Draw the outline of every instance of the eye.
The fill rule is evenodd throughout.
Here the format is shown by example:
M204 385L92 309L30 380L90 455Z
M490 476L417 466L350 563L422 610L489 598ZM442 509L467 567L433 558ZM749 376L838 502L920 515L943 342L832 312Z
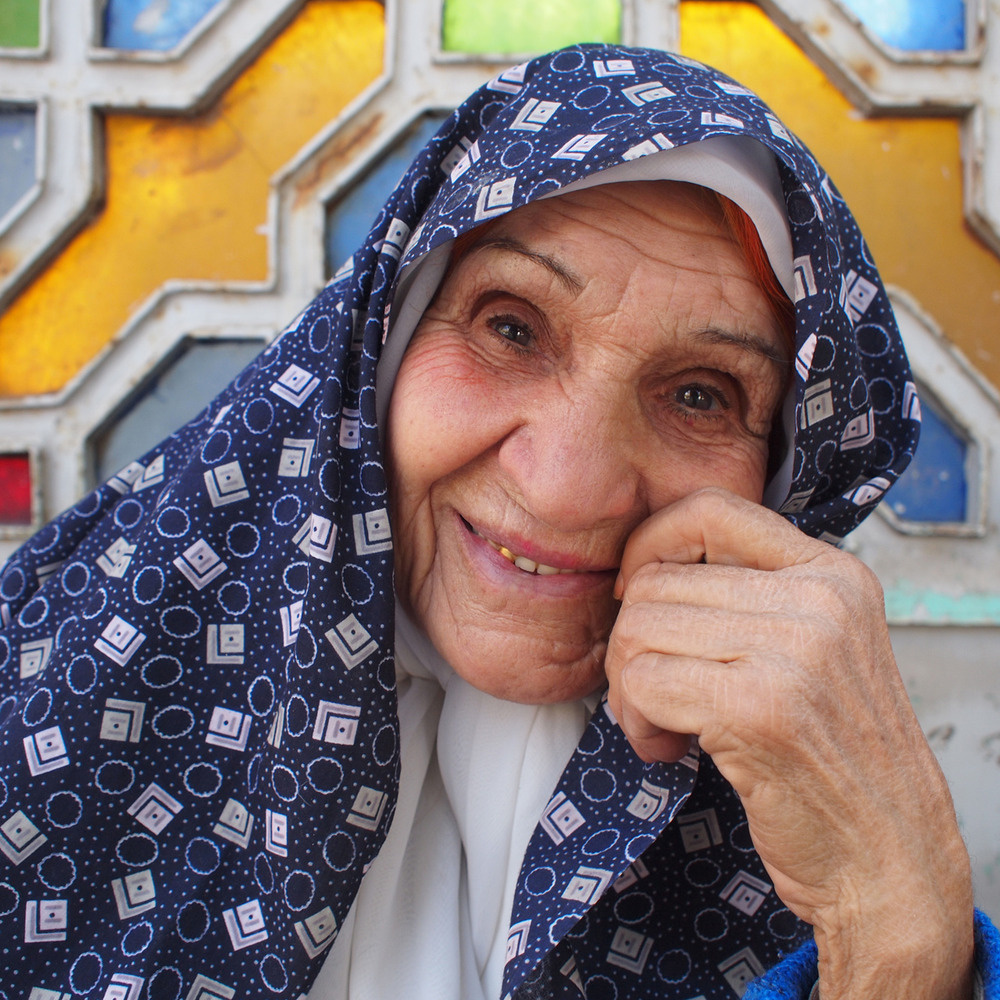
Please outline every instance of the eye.
M488 326L501 338L517 348L525 349L531 346L534 340L534 335L530 327L518 318L511 316L495 316L488 321Z
M678 389L674 398L677 404L689 410L708 411L728 408L728 403L716 390L695 384L689 384Z

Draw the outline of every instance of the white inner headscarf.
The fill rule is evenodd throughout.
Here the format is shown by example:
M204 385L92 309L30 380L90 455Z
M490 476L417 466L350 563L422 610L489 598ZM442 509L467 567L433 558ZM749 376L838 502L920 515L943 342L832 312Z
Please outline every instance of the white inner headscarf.
M398 804L388 837L369 872L309 995L309 1000L377 1000L400 997L410 1000L497 1000L501 992L509 920L521 862L538 819L582 735L599 697L552 705L525 705L499 700L474 688L456 674L397 602L396 661L402 764ZM774 156L755 140L720 136L626 162L568 185L550 196L601 184L645 180L682 180L718 191L739 206L753 220L779 283L792 296L791 237ZM406 266L400 276L387 342L378 369L379 422L384 427L391 389L410 338L445 273L452 249L448 243ZM764 500L783 497L790 477L788 459L770 483Z

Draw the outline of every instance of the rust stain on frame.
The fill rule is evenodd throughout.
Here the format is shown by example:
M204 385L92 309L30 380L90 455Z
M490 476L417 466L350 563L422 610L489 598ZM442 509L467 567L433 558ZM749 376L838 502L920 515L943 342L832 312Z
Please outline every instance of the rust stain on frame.
M368 145L377 137L385 116L380 112L357 124L349 125L336 139L305 175L295 191L295 204L297 208L312 199L319 188L354 159L363 155Z

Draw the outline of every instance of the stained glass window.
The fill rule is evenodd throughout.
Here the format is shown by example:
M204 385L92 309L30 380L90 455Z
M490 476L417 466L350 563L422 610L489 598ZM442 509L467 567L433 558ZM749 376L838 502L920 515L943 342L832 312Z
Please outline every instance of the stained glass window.
M19 48L37 48L39 44L40 29L39 12L39 0L0 0L0 47Z
M264 348L260 340L191 341L125 403L123 412L112 422L96 434L91 443L96 482L104 481L192 418Z
M442 46L445 51L506 54L543 52L577 42L621 42L621 0L480 0L443 0Z
M966 458L970 443L936 407L935 402L925 391L921 399L922 417L920 441L916 456L910 467L887 497L887 503L897 516L908 521L944 523L965 521L968 516L968 489L966 471Z
M334 273L358 247L362 245L381 206L420 149L436 131L445 118L445 114L426 114L410 125L382 155L379 159L364 170L359 181L334 202L328 211L325 244L328 275Z
M857 16L872 32L889 45L904 50L962 50L965 46L965 23L966 17L964 0L839 0L843 5Z
M27 453L12 452L14 453L0 453L0 525L29 525L32 520L32 499L30 457Z
M10 211L23 195L31 189L36 181L36 114L34 108L0 103L0 221Z
M104 14L104 30L103 43L106 47L133 50L168 50L179 44L191 30L221 0L108 0Z

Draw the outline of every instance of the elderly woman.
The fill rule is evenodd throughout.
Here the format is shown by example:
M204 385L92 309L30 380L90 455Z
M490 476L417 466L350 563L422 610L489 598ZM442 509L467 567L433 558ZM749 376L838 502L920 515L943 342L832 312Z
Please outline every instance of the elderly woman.
M3 746L0 911L6 997L211 998L679 998L777 996L952 998L997 995L995 931L972 911L969 866L945 784L910 709L894 664L877 582L834 544L869 512L912 455L920 413L887 298L853 220L825 173L759 100L720 73L666 53L579 46L501 73L460 107L408 170L362 247L300 318L199 417L53 522L15 556L0 579Z

